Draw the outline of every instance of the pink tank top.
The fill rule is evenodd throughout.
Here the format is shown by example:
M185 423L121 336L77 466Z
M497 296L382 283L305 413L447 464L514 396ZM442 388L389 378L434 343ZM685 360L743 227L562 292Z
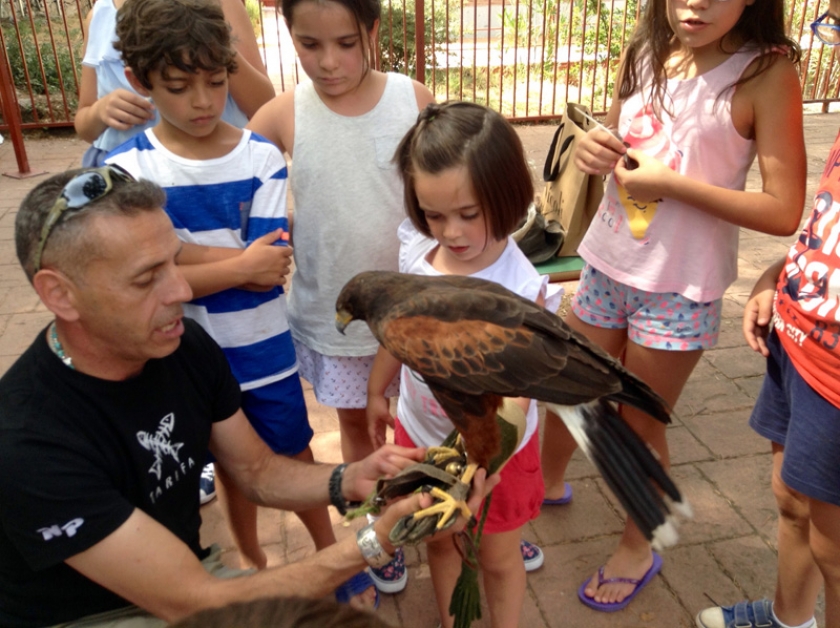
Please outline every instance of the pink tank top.
M737 276L738 227L681 202L666 198L646 204L636 202L610 175L601 205L579 249L579 253L587 263L619 282L650 292L675 292L697 302L707 302L720 298ZM620 134L631 146L659 159L681 174L720 187L743 190L748 172L756 154L755 141L742 138L733 126L731 112L732 85L759 54L755 48L745 46L714 69L688 80L668 79L662 121L654 117L650 100L650 71L642 74L642 88L622 103L618 128Z

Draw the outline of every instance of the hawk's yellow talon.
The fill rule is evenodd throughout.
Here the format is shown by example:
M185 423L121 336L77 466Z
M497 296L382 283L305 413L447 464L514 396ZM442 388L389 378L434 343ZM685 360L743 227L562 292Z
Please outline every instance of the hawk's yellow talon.
M466 504L465 499L457 499L455 496L436 487L432 487L430 491L431 496L440 500L439 502L427 508L414 513L413 517L415 520L440 514L441 516L436 526L436 530L441 530L456 512L460 512L467 520L472 516L472 512ZM464 488L462 495L465 495L468 490L473 477L479 466L475 464L469 464L464 471L459 481L459 485Z

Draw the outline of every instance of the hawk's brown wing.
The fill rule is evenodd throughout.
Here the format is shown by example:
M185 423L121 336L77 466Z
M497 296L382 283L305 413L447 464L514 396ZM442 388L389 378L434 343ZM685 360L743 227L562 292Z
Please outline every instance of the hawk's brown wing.
M504 396L523 396L562 405L576 405L602 397L631 402L622 398L626 380L633 379L616 361L575 333L557 317L535 304L500 287L496 290L486 282L474 283L462 277L447 277L452 281L421 291L395 305L382 320L372 322L377 336L388 351L423 376L427 383L468 395L479 395L489 391Z

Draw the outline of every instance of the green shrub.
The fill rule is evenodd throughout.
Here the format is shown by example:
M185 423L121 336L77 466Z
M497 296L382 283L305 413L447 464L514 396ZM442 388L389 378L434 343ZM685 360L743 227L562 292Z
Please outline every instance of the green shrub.
M384 0L382 6L382 14L379 31L379 45L382 70L406 73L416 79L416 7L415 0ZM434 16L432 16L432 2L427 0L425 4L424 25L426 36L426 48L425 52L426 78L430 77L436 62L436 56L442 52L447 42L455 41L460 28L455 18L458 14L459 0L434 0ZM431 36L433 28L435 47L431 46ZM450 21L447 25L447 7L449 7Z
M31 25L27 22L18 22L22 46L18 42L14 27L3 26L7 54L12 71L13 83L18 90L27 91L27 72L33 93L37 95L53 94L60 91L62 87L75 106L77 87L75 78L81 71L81 60L82 38L80 30L71 31L71 46L67 46L64 42L57 41L55 54L50 41L50 35L45 18L35 18L38 46L36 47ZM63 32L61 24L57 22L52 25L54 34L59 35ZM39 50L43 69L42 73L38 54ZM74 61L76 65L76 74L74 75ZM71 47L76 50L71 54Z
M245 0L245 6L256 37L258 40L261 36L261 29L260 25L261 21L261 6L258 0Z

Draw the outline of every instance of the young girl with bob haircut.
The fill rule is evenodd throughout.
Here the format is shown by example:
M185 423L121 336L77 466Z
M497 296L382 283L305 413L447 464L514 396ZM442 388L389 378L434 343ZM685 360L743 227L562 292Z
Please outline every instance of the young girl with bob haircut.
M783 0L651 0L621 60L615 94L605 122L619 137L603 129L592 129L576 149L575 162L584 172L609 176L602 203L578 251L586 263L567 323L616 356L674 407L687 380L704 351L717 343L724 292L736 278L739 228L779 235L792 234L799 224L804 202L806 168L802 124L802 101L795 64L799 59L799 48L785 33ZM629 519L614 555L579 588L579 599L594 610L613 611L623 608L659 572L662 562ZM547 497L554 501L564 493L563 474L575 445L560 421L549 415L546 421L543 460ZM622 406L622 415L658 452L665 467L670 463L664 425L633 408ZM757 155L761 174L761 190L745 191L746 175Z
M400 272L428 275L457 274L494 281L523 296L543 304L547 293L547 278L540 276L510 236L525 216L533 197L533 185L520 140L511 125L499 114L480 105L462 102L428 105L398 147L395 159L405 186L405 203L409 217L400 228ZM527 417L527 428L521 444L502 471L500 485L495 487L480 547L480 560L492 625L497 628L518 626L525 595L525 572L520 546L522 525L537 517L543 497L543 483L540 469L536 402L526 399L518 400ZM424 446L439 445L454 428L421 378L380 348L374 363L368 386L368 423L375 445L384 443L385 424L394 424L396 444ZM453 620L447 609L460 571L462 559L450 540L438 542L428 541L428 560L442 625L449 628ZM396 421L391 417L384 389L402 368Z

